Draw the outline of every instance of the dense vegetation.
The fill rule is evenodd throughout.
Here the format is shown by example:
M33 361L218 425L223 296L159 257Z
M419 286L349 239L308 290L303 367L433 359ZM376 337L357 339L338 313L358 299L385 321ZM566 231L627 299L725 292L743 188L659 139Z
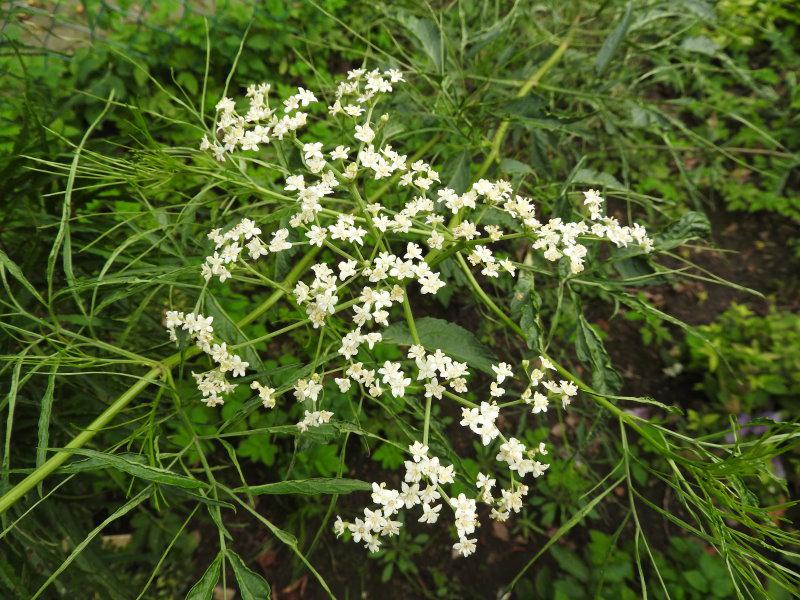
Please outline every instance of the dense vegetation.
M788 598L800 595L800 537L798 533L800 349L800 138L799 129L800 17L792 1L544 2L479 0L443 3L319 1L218 2L212 14L202 2L124 2L15 2L3 7L0 76L0 281L0 586L4 597L176 598L273 597L517 598ZM585 264L531 250L533 228L487 202L474 221L512 233L491 248L516 271L497 278L475 266L472 240L451 240L438 254L418 222L407 232L380 232L355 195L328 213L360 215L366 257L416 241L445 286L429 294L414 283L388 312L382 340L357 349L359 362L405 364L411 344L441 350L470 369L469 389L430 402L416 380L400 395L334 384L333 366L350 317L335 314L318 329L294 291L316 262L335 266L348 254L329 240L318 249L293 231L290 247L223 282L199 276L215 246L206 233L252 219L268 239L277 229L292 229L296 191L285 191L286 175L313 168L313 141L332 151L353 129L325 116L340 81L357 68L402 73L372 117L379 140L437 170L443 186L463 198L479 180L506 181L513 193L533 200L538 220L582 221L584 192L599 189L608 215L646 227L653 251L587 239ZM457 474L448 494L474 496L477 475L497 470L496 450L460 424L461 409L492 400L498 363L512 365L496 434L548 450L547 470L526 482L531 489L510 519L493 519L482 505L475 553L456 547L452 517L424 526L415 513L374 552L336 538L336 516L349 521L368 504L373 480L399 489L410 444L421 440ZM229 152L221 162L199 146L204 135L215 140L221 97L244 98L247 85L269 82L278 105L302 86L321 100L298 137ZM167 310L213 316L214 331L250 363L246 379L217 406L206 406L191 374L214 366L178 326L177 347L164 330ZM551 358L578 395L533 414L522 394L540 355ZM290 391L328 362L323 394L330 422L298 429L316 403L296 403ZM362 194L395 216L409 205L395 175L363 182ZM268 381L282 396L274 409L251 381ZM470 215L438 206L450 232ZM494 488L520 489L507 471Z

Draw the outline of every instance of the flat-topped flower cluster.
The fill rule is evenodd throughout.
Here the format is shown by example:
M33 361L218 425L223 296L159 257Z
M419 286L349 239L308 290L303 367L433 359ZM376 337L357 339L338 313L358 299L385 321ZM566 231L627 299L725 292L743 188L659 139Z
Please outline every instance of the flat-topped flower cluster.
M582 209L589 213L572 222L556 218L540 221L533 200L516 193L510 181L480 179L462 193L441 184L439 172L422 159L413 160L388 144L387 115L373 117L378 101L403 79L401 72L356 69L339 84L325 117L348 133L336 146L301 137L301 131L314 116L318 97L302 87L276 108L270 107L270 84L252 85L247 90L248 107L240 115L235 101L224 97L217 105L216 132L203 138L200 147L222 162L236 152L263 152L273 145L284 162L283 189L273 195L294 211L286 224L268 229L267 225L249 217L226 229L214 229L207 234L214 247L199 270L207 283L255 276L274 287L260 266L279 254L298 247L322 248L322 258L291 290L290 298L311 333L337 350L323 359L318 351L309 374L278 390L258 372L247 376L250 365L213 334L212 317L168 310L165 323L173 342L182 331L210 358L210 370L193 374L206 405L218 406L237 385L227 379L246 378L266 409L273 409L288 391L304 408L297 426L301 432L336 421L325 396L325 387L377 400L385 395L425 405L422 439L398 445L409 452L399 489L382 482L373 484L372 507L351 522L337 517L335 530L374 551L380 548L383 537L396 535L407 518L404 512L419 506L421 523L436 524L445 505L456 529L455 553L466 557L476 551L479 503L489 506L490 518L503 522L519 510L530 487L521 480L540 477L547 469L545 443L530 449L514 437L506 438L498 424L507 389L520 389L503 406L528 406L534 415L547 412L553 397L566 409L579 390L547 356L540 356L537 369L500 362L491 368L495 376L486 390L470 386L470 365L453 359L440 349L417 340L410 294L435 295L450 282L437 267L448 256L456 256L480 278L516 277L527 265L516 261L508 249L524 244L547 263L563 262L571 275L583 271L590 256L590 245L605 241L620 247L635 245L648 253L654 246L641 225L626 226L604 212L604 200L596 189L583 192ZM471 484L474 494L448 495L448 486L465 477L428 448L431 403L455 402L462 408L460 425L472 431L484 446L496 446L496 460L503 468L502 476L481 473ZM383 341L382 329L399 320L406 320L415 343L408 345L404 360L376 362L369 351ZM404 200L384 203L371 190L377 180ZM304 165L301 171L289 171L285 157L291 154ZM484 398L477 403L464 397L470 392Z

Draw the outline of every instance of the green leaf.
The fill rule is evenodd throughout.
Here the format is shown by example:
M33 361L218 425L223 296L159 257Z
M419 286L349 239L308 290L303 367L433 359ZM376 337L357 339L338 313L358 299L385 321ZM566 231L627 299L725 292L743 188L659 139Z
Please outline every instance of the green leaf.
M418 18L411 15L402 14L398 17L398 21L416 37L421 43L423 49L436 67L437 72L443 73L442 35L436 23L426 18Z
M499 168L501 172L513 175L524 175L533 174L534 172L533 168L529 165L518 160L510 158L505 158L499 163Z
M381 463L382 468L393 470L399 468L403 463L405 458L403 452L393 444L383 443L372 454L372 459Z
M626 189L626 186L621 183L616 177L609 173L603 172L599 172L594 169L586 168L582 168L577 170L571 179L571 183L576 184L590 184L619 189Z
M583 315L580 315L578 325L576 339L576 352L579 360L590 365L592 369L592 385L597 391L607 394L615 394L622 388L622 379L613 367L601 339L595 330L586 320Z
M709 56L715 56L720 49L720 47L716 42L704 35L685 38L679 47L685 51L703 54Z
M37 300L43 305L47 306L47 304L34 287L25 276L17 264L4 252L0 249L0 275L7 269L9 273L23 285L31 294Z
M470 152L465 150L455 156L446 163L444 170L445 173L449 173L450 177L448 183L448 187L460 194L465 193L470 183L470 167L472 156Z
M605 71L625 36L630 25L632 14L632 2L629 1L626 6L624 15L620 21L606 39L597 55L595 63L595 69L598 75L602 75Z
M214 329L216 334L224 341L230 345L237 344L243 344L249 341L247 337L244 333L229 316L215 296L209 291L206 296L206 315L214 317ZM249 362L251 369L259 371L264 371L264 366L258 354L251 345L247 345L236 351L241 354L243 359Z
M510 303L511 315L519 324L525 335L525 339L529 348L535 351L540 351L542 346L541 339L542 327L538 317L541 304L541 299L535 289L535 280L532 273L521 272L515 286L512 298Z
M87 449L68 449L72 453L88 457L88 460L75 462L61 468L60 472L77 472L107 468L115 469L136 477L155 483L174 486L185 489L197 489L206 487L205 482L178 474L168 470L143 464L137 461L136 455L128 454L109 454Z
M543 97L537 94L529 94L520 98L514 98L500 104L496 110L502 115L508 117L516 117L524 119L531 119L540 118L546 115L546 111L547 103Z
M342 478L310 478L312 479L292 480L254 486L246 488L242 487L235 490L237 492L247 491L255 495L270 495L293 494L309 495L330 494L346 494L358 491L367 491L371 489L370 483L361 480Z
M36 458L36 468L40 467L45 462L47 450L49 443L49 433L56 375L59 366L56 366L48 377L48 381L46 389L41 401L40 417L38 423ZM41 482L38 486L40 496L42 495L43 487Z
M665 229L655 236L654 243L655 250L660 251L668 250L682 245L688 241L694 239L704 239L710 234L711 228L709 220L704 214L694 211L689 211L682 215L680 219L666 227Z
M687 582L694 588L698 591L704 593L708 591L708 583L701 573L696 570L689 570L684 572L684 576Z
M213 597L213 592L219 578L222 558L222 554L220 552L209 566L203 575L187 593L186 600L211 600Z
M226 554L233 570L239 587L239 594L243 600L269 600L271 593L270 587L265 579L247 567L240 557L234 551L228 550Z
M421 343L427 350L432 351L439 349L455 360L466 363L470 366L491 374L491 366L497 362L496 358L488 348L479 342L471 332L456 324L437 318L425 317L415 321L417 330ZM383 331L383 341L403 345L410 345L414 343L407 326L403 323L394 323Z
M554 545L550 551L558 564L564 571L572 575L581 582L586 582L589 578L589 569L575 553L563 547Z

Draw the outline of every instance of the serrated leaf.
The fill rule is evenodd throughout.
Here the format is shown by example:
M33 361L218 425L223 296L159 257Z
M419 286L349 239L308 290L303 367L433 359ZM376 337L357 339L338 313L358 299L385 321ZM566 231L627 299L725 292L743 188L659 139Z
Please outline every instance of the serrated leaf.
M371 489L370 483L361 480L342 478L313 478L301 480L292 480L247 487L236 488L237 492L248 492L254 495L271 495L294 494L307 495L330 494L346 494L358 491L367 491Z
M589 569L575 553L560 546L555 545L551 547L550 551L556 561L564 571L572 575L581 582L587 582L589 578Z
M534 173L533 168L529 165L518 160L510 158L506 158L500 161L499 167L501 172L508 173L514 175L525 175Z
M630 256L620 253L621 259L614 258L613 265L622 278L630 281L624 281L625 285L636 286L641 286L661 284L667 282L664 278L656 274L648 257L646 256ZM617 253L612 250L612 257Z
M543 117L547 114L545 110L547 104L544 98L537 94L530 94L520 98L515 98L502 103L496 108L497 112L506 117L516 117L526 119L534 119Z
M271 596L271 590L269 585L264 578L247 567L240 557L233 550L228 550L226 554L230 563L239 586L239 593L242 600L268 600Z
M197 489L206 487L205 483L199 480L184 476L165 469L150 466L133 460L134 455L109 454L87 449L69 449L72 453L88 457L88 461L79 461L62 467L61 472L76 472L106 468L112 468L123 472L135 477L158 484L169 485L185 489Z
M609 394L615 394L622 388L622 379L611 364L610 358L598 334L581 314L578 323L576 338L576 352L579 360L590 365L592 372L592 387L600 393Z
M624 38L630 25L632 14L632 2L629 1L626 6L624 14L622 18L606 39L597 55L595 63L595 69L598 75L603 74Z
M213 597L213 592L219 578L222 558L222 554L218 554L216 558L212 562L202 576L189 591L186 596L186 600L211 600Z
M49 443L49 433L55 383L55 379L58 369L58 364L48 376L48 383L41 401L40 414L38 423L36 457L36 468L40 467L45 462L47 450ZM40 481L38 488L40 496L42 496L43 486Z
M438 318L424 317L415 322L420 341L427 350L432 351L439 349L455 360L466 363L470 366L491 374L491 366L497 362L496 358L488 348L479 342L471 332L456 324ZM414 343L407 326L403 323L394 323L383 331L383 341L403 345L410 345Z

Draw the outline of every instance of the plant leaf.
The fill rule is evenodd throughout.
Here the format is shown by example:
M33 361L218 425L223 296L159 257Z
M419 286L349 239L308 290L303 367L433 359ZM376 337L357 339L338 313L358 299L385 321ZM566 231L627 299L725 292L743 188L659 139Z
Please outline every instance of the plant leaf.
M598 75L602 75L605 71L625 36L630 25L632 14L632 2L629 1L626 6L625 13L620 21L606 39L597 55L595 63L595 69Z
M61 472L76 472L106 468L112 468L154 483L179 487L185 489L197 489L206 487L205 482L178 474L168 470L151 466L137 462L132 458L136 455L109 454L87 449L67 449L72 453L88 457L89 461L79 461L62 467Z
M580 314L575 344L578 359L591 365L592 371L592 386L599 392L606 394L615 394L622 388L622 379L611 364L610 358L599 336L592 326L587 322L583 315Z
M38 423L36 458L35 464L37 468L44 464L49 443L49 433L55 382L58 367L57 365L49 375L46 389L41 401L40 417ZM42 496L43 486L40 481L38 488L40 496Z
M689 211L682 215L679 220L671 224L661 232L655 236L654 243L654 248L659 251L668 250L679 246L690 240L699 238L701 239L705 238L710 234L711 228L709 220L704 214L694 211Z
M5 269L16 279L20 282L31 295L43 305L48 306L39 293L25 276L17 264L4 252L0 249L0 272Z
M538 316L541 304L541 299L535 289L535 280L531 273L521 272L510 303L511 317L516 319L524 333L526 342L529 348L535 351L540 351L542 346L541 339L542 327Z
M432 20L425 18L418 18L411 15L403 14L398 17L398 21L416 37L421 43L423 49L435 66L438 73L443 73L442 36L438 26Z
M478 341L474 334L458 325L438 318L426 317L414 321L422 346L431 351L439 349L449 356L458 361L465 362L472 367L491 374L491 365L496 363L497 359L487 347ZM414 343L407 326L403 323L394 323L383 331L383 340L392 343L404 345L410 345Z
M451 174L447 185L458 193L462 194L467 191L470 181L470 166L472 157L470 152L466 150L458 154L448 161L443 172Z
M222 553L219 553L206 570L201 578L192 587L187 594L186 600L211 600L213 597L213 592L219 578L222 558Z
M589 569L575 553L558 545L554 545L550 548L550 552L553 556L558 564L563 570L572 575L581 582L587 582L589 578Z
M310 478L312 479L292 480L253 486L236 488L235 492L248 492L255 495L270 495L293 494L311 495L324 494L346 494L358 491L367 491L371 489L370 483L361 480L342 478Z
M242 600L269 600L271 593L270 587L267 581L262 577L247 567L240 557L234 551L228 550L226 554L233 570L239 587L239 592Z

